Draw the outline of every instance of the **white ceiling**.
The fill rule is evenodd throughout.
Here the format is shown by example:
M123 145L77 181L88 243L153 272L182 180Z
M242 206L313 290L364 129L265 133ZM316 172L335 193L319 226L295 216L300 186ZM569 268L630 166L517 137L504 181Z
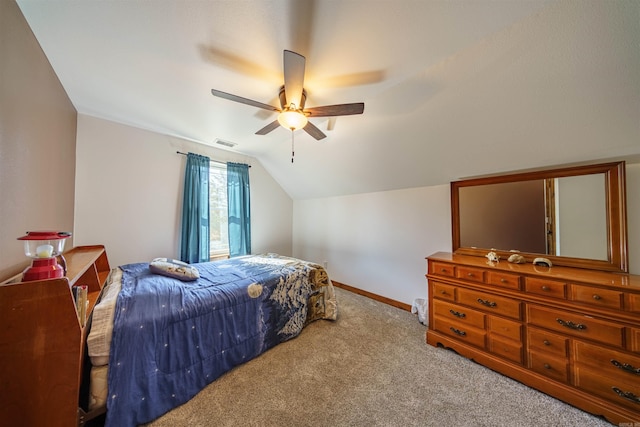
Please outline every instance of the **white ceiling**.
M321 197L444 184L461 177L640 154L640 0L582 0L560 1L526 0L308 0L208 0L100 1L78 0L16 0L78 112L222 148L213 142L217 138L238 143L232 150L257 158L294 199ZM311 119L329 137L318 142L301 130L295 133L295 163L291 163L291 133L281 127L263 137L253 133L275 119L274 113L211 96L212 88L277 106L277 94L282 82L282 57L284 48L306 55L307 107L364 101L365 114L338 118L332 131L327 131L327 118Z

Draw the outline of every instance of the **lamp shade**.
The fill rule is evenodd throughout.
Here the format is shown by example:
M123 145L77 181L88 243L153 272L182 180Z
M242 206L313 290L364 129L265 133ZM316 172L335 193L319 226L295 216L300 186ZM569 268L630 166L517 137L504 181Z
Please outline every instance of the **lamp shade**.
M278 118L278 122L284 127L288 129L295 130L301 129L305 127L308 122L307 118L304 114L299 111L293 110L285 110L279 114Z
M71 236L71 233L67 232L43 231L32 231L17 239L24 242L25 255L30 258L48 258L60 255L64 249L65 240Z

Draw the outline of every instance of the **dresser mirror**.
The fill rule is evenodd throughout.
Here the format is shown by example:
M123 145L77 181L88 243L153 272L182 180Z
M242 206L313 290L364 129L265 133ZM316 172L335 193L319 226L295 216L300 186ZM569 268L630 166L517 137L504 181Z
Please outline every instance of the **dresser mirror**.
M628 272L625 187L625 162L603 164L569 167L462 180L451 183L452 224L453 252L461 254L484 256L490 251L495 251L504 263L515 250L529 262L538 257L548 258L555 265L559 265L609 271Z

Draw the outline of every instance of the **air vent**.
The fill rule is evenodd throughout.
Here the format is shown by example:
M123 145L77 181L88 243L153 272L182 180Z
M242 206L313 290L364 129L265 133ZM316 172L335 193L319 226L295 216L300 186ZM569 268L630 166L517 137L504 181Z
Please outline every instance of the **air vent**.
M218 139L217 140L216 138L215 143L218 144L229 147L233 147L237 145L238 144L229 141Z

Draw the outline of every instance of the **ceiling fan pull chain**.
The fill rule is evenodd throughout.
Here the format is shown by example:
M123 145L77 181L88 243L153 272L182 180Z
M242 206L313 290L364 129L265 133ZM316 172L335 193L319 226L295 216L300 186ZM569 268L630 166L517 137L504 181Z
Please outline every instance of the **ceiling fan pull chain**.
M291 135L292 153L292 157L291 162L294 163L294 131L295 130L291 129Z

